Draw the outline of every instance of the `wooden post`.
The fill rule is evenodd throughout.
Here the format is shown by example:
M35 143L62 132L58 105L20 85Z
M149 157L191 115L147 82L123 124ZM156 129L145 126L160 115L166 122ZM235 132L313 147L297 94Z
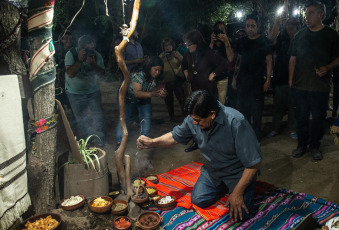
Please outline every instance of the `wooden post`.
M126 183L126 181L130 181L130 178L126 180L126 175L123 164L127 141L128 134L126 126L125 117L125 98L128 87L130 83L131 78L129 73L124 59L123 54L128 43L128 39L131 37L135 30L138 18L140 5L140 0L135 0L134 5L132 16L130 23L130 30L127 36L127 39L124 38L119 45L115 47L115 52L117 60L119 67L123 74L124 80L120 88L119 93L120 118L120 123L123 136L122 141L120 147L116 150L115 155L115 161L120 182L122 188L127 195L132 195L131 192L132 192L131 185Z

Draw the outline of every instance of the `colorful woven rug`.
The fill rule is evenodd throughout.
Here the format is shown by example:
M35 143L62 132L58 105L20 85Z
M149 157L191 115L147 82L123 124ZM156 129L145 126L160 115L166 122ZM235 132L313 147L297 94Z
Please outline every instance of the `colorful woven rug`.
M194 183L192 185L192 178L196 178L200 175L197 171L193 175L193 171L200 170L202 164L196 163L192 163L170 171L166 173L159 175L159 184L151 184L159 189L161 195L171 195L177 197L178 205L174 210L160 212L163 219L163 223L162 227L165 229L173 229L177 230L188 229L251 229L255 230L260 229L289 229L297 226L308 214L312 213L313 218L316 218L319 224L323 225L332 218L339 215L339 205L327 201L304 193L299 193L285 189L277 188L265 182L258 182L256 188L255 205L252 214L252 218L244 222L235 222L230 219L226 211L223 216L209 220L207 221L205 209L189 209L190 202L186 206L182 203L190 201L189 196L189 192L182 191L191 191ZM220 215L220 210L210 206L207 213L213 213L213 216ZM191 171L190 179L185 178L188 170ZM185 176L181 178L180 174Z

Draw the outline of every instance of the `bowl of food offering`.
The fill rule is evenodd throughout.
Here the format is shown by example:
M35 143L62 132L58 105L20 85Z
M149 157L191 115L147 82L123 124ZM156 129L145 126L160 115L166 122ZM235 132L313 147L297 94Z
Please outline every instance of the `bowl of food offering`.
M162 221L162 219L160 215L158 213L150 211L147 211L143 213L137 218L136 226L140 228L146 230L151 230L155 229L159 227Z
M96 213L105 213L111 210L111 208L113 204L113 200L111 197L107 196L101 196L93 199L89 202L89 206L90 210Z
M143 180L141 179L138 179L134 180L132 185L133 185L134 188L136 188L140 185L145 186L146 184L147 183Z
M164 196L159 199L155 201L155 206L160 210L164 211L166 210L170 210L176 207L177 201L176 203L176 198L172 196Z
M64 198L61 202L61 203L60 207L64 210L68 211L72 211L77 209L83 206L85 202L85 197L82 195L75 195L77 196L72 196Z
M124 200L113 200L113 203L111 209L111 213L115 215L121 215L127 212L128 208L128 202Z
M146 176L145 179L155 184L159 183L158 176L154 174L150 174Z
M61 216L57 214L53 213L44 213L46 214L42 214L31 217L22 222L18 227L17 230L27 230L36 229L53 230L57 230L61 229L61 222L62 224Z
M141 204L147 202L149 198L149 196L145 187L143 186L138 186L133 193L132 197L131 198L134 203Z
M114 224L114 228L118 230L126 230L131 229L132 223L132 222L130 218L126 216L121 216L116 218L115 217Z
M145 186L146 190L150 197L157 195L157 188L152 186L146 186L146 188Z

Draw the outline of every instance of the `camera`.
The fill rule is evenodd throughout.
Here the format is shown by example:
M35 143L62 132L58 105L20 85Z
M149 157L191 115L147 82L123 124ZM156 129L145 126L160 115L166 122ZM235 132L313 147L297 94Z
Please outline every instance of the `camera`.
M219 33L220 34L223 34L224 32L222 30L218 29L214 30L213 32L215 35L218 41L220 41L218 38Z
M94 50L90 49L85 49L86 53L86 55L90 57L94 57L95 55L95 54Z
M165 51L165 55L167 56L171 54L173 52L171 51Z

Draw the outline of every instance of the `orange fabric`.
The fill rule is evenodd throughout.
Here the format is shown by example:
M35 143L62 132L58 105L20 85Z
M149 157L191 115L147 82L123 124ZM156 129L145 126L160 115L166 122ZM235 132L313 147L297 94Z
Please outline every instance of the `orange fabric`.
M215 204L207 208L203 209L196 206L191 203L191 193L196 182L200 175L200 171L202 164L195 162L188 164L159 175L158 176L159 183L154 185L151 181L146 180L148 186L153 186L157 188L159 194L164 196L168 195L176 197L177 205L183 207L187 209L194 208L196 212L208 221L216 219L228 213L228 209L225 205L228 197L223 197Z

